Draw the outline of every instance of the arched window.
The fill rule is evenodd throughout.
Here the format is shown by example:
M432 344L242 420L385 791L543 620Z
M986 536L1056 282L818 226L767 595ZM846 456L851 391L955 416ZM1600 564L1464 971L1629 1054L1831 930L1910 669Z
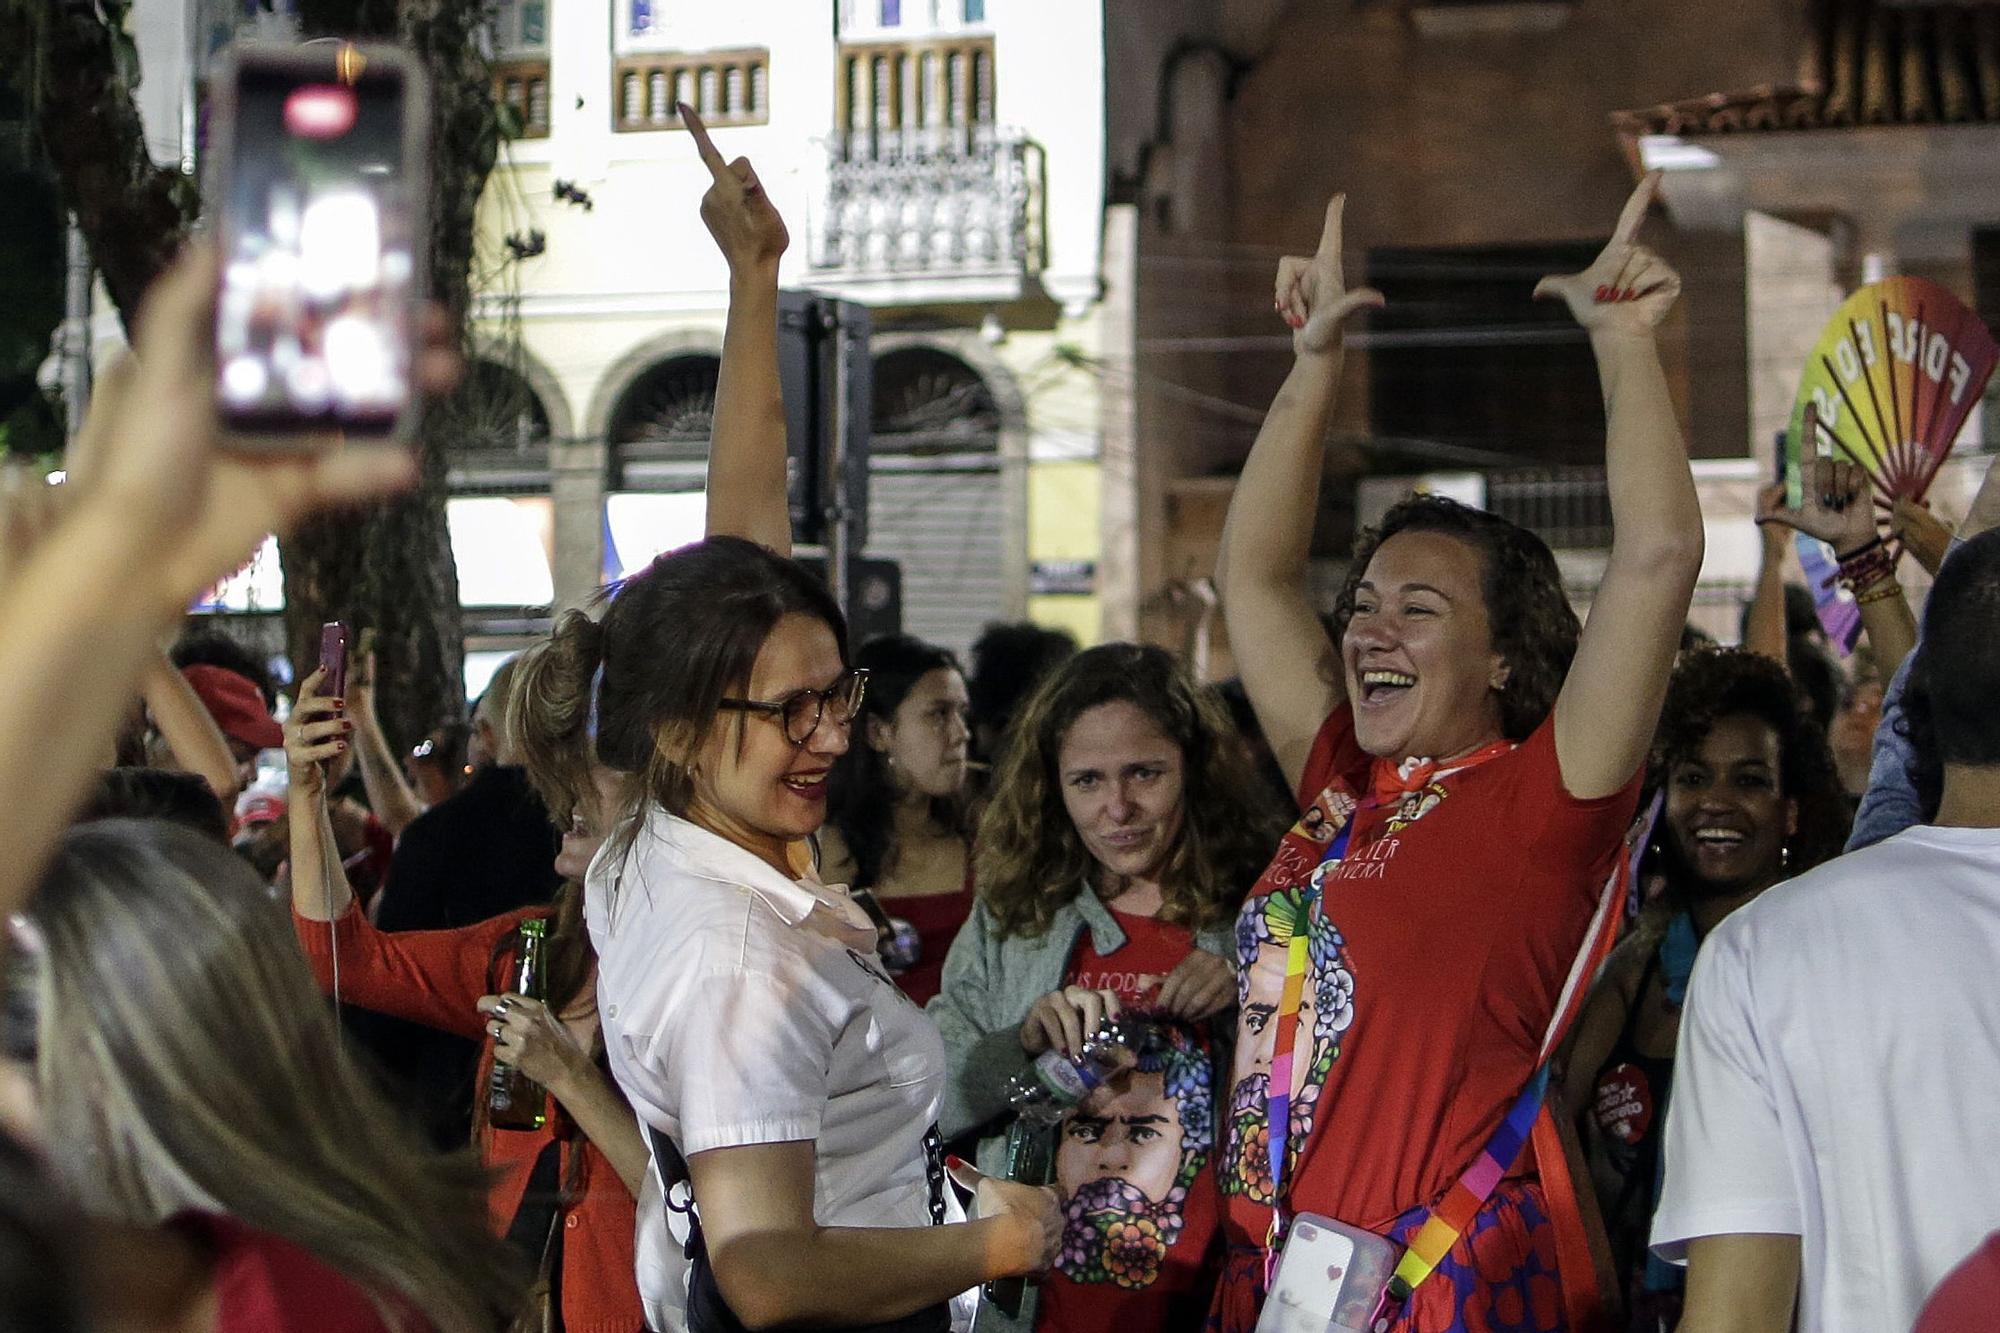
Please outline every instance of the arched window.
M920 346L890 350L876 359L872 419L873 451L879 455L931 456L968 452L992 454L997 449L1001 418L997 402L983 378L961 359L942 349Z
M640 374L617 400L607 426L613 490L687 490L690 476L698 489L712 429L720 361L709 354L680 355L659 363Z
M1000 452L1001 411L989 385L970 365L946 350L926 345L887 350L875 360L871 440L869 553L898 560L902 568L902 611L907 632L964 652L986 623L1006 615L1008 545Z
M437 410L443 414L451 492L461 494L515 494L547 492L550 483L549 444L552 432L548 410L521 371L493 360L473 360L460 387Z

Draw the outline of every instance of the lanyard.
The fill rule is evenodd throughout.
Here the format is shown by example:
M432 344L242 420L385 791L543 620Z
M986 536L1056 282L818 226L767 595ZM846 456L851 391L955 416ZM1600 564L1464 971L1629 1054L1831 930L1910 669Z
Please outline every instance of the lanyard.
M1272 1189L1272 1217L1266 1238L1266 1288L1274 1279L1280 1244L1285 1231L1286 1178L1290 1164L1290 1111L1294 1093L1299 1018L1308 971L1310 918L1322 895L1322 883L1333 866L1344 860L1362 810L1380 805L1387 798L1420 791L1430 784L1511 752L1516 747L1509 741L1490 743L1443 769L1426 760L1409 760L1395 770L1378 760L1371 794L1365 802L1355 802L1343 783L1331 790L1349 810L1304 887L1294 918L1287 949L1285 973L1276 1017L1276 1028L1267 1085L1266 1122Z

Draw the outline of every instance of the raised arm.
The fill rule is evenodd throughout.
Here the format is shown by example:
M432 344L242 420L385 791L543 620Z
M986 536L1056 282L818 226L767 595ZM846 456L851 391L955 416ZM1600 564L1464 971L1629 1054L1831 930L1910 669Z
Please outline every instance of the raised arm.
M337 921L347 915L353 899L331 826L328 807L326 766L347 748L354 724L338 716L332 700L318 693L325 674L322 666L299 682L295 704L284 726L288 771L288 819L292 905L296 917L315 922Z
M1773 483L1760 490L1758 497L1757 525L1760 542L1760 564L1751 602L1745 616L1743 648L1788 666L1784 584L1785 554L1791 543L1785 527L1770 515L1784 506L1785 490L1784 483Z
M137 333L137 371L103 379L84 434L99 443L88 484L70 512L0 585L0 785L8 857L0 865L0 916L18 907L113 741L147 660L190 601L246 559L265 535L323 509L372 501L415 483L415 457L402 448L335 450L298 454L229 454L219 448L208 350L217 265L205 248L175 266L149 293ZM418 366L427 389L446 388L456 375L456 356L444 348L440 321Z
M355 727L350 737L371 810L392 834L399 835L422 811L421 803L406 781L383 732L375 706L376 655L371 650L360 654L348 683L348 710Z
M1555 742L1564 784L1571 796L1585 801L1613 794L1633 779L1650 745L1703 555L1703 526L1688 457L1656 346L1656 330L1681 289L1678 275L1661 259L1635 240L1659 185L1657 171L1644 178L1625 206L1611 241L1590 268L1580 274L1544 279L1535 295L1562 298L1588 333L1599 368L1607 419L1606 473L1613 529L1612 549L1574 660L1555 707Z
M713 180L701 203L702 218L729 265L729 305L716 398L707 482L707 535L743 536L785 556L792 552L787 480L786 427L777 358L777 290L779 261L790 240L784 224L745 157L726 163L695 111L683 103L678 109Z
M1290 786L1298 786L1314 739L1326 717L1346 697L1338 669L1329 665L1330 647L1308 592L1306 573L1323 464L1323 445L1343 364L1345 322L1357 309L1382 305L1382 295L1370 289L1347 291L1342 263L1344 194L1330 200L1317 253L1311 259L1288 257L1280 261L1275 306L1294 330L1295 363L1266 417L1237 482L1228 511L1215 578L1225 623L1252 708Z
M227 810L233 810L240 788L235 761L224 735L186 678L177 670L164 652L152 653L143 673L141 691L152 720L180 768L203 778Z
M1911 741L1903 734L1904 694L1912 661L1907 657L1892 677L1884 697L1880 722L1874 739L1868 787L1861 800L1846 848L1847 852L1870 846L1930 817L1917 790ZM1953 544L2000 524L2000 457L1996 459L1987 472Z
M1893 502L1890 528L1892 535L1902 542L1919 564L1934 578L1941 568L1943 560L1955 538L1954 528L1923 505L1905 498L1900 498Z
M1830 545L1841 564L1843 577L1851 579L1864 631L1883 669L1891 672L1915 647L1917 625L1877 526L1868 476L1858 464L1814 457L1801 465L1801 500L1798 506L1776 504L1759 513L1759 522L1793 528Z

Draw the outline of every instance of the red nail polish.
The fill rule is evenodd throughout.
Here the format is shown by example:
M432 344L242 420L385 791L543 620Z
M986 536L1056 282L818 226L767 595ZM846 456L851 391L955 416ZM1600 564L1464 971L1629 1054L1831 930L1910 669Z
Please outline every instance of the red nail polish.
M337 751L343 752L347 750L348 747L345 741L335 743Z
M956 1169L964 1167L968 1165L964 1159L954 1154L947 1154L944 1160L948 1169Z
M1600 285L1595 291L1594 298L1597 302L1605 302L1612 299L1612 291L1608 284L1604 285Z

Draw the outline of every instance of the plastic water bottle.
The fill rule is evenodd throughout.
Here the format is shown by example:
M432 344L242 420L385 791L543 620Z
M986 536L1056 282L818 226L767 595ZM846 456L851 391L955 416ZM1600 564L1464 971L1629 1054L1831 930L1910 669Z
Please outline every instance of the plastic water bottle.
M1150 1032L1149 1023L1128 1016L1106 1020L1085 1042L1082 1050L1072 1057L1053 1047L1039 1055L1029 1069L1015 1076L1006 1087L1007 1100L1019 1119L1050 1127L1118 1073L1133 1066L1137 1054Z

